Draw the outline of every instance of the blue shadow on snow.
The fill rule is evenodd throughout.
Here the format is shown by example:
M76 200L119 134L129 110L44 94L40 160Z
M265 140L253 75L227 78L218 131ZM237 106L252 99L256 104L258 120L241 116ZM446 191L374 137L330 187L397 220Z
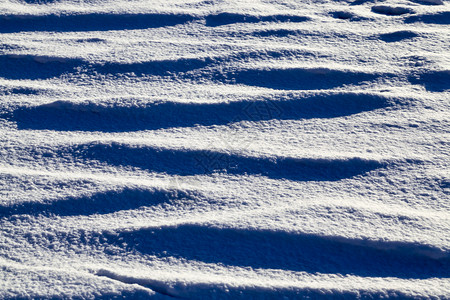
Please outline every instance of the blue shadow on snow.
M233 70L227 73L213 73L211 79L228 83L235 83L282 90L304 90L329 89L345 85L354 84L358 84L362 82L376 80L383 75L353 71L345 71L322 68L288 68L286 69L259 69ZM393 75L383 74L384 77Z
M426 90L434 92L442 92L450 89L450 70L443 70L441 71L426 71L426 72L409 76L408 79L412 84L420 84L424 86Z
M211 59L183 58L172 60L162 60L148 61L133 63L115 63L109 62L101 64L95 64L79 59L72 58L52 57L25 55L1 55L0 58L0 77L11 79L30 79L34 80L58 77L64 74L75 73L81 72L87 74L110 74L114 75L128 73L133 73L137 76L148 75L162 76L169 75L173 73L186 72L205 67L214 61Z
M231 24L240 23L248 23L271 22L304 22L310 20L310 18L302 16L288 15L272 15L264 16L248 15L236 13L229 13L225 12L223 13L208 15L205 18L206 22L206 26L209 26L213 27Z
M164 257L169 256L210 263L219 263L232 266L279 269L298 271L327 273L347 275L351 274L360 276L377 277L390 277L423 279L437 277L448 278L450 274L450 261L448 253L441 253L444 257L436 260L423 253L427 251L437 252L441 250L428 246L409 243L374 241L350 240L342 239L338 240L320 236L290 233L278 231L238 229L219 228L197 225L182 225L175 227L168 227L141 229L110 234L104 233L107 243L120 245L125 242L128 246L125 250Z
M80 145L61 151L71 155L76 159L101 162L116 166L127 166L136 167L154 172L165 173L172 175L187 175L208 174L218 172L223 172L229 174L237 174L260 175L271 178L304 181L333 181L360 175L379 168L385 167L387 163L371 160L367 160L358 158L340 159L287 158L280 157L276 158L249 157L233 154L208 150L164 149L149 147L134 147L117 143L107 144L92 143Z
M411 39L419 36L418 34L412 31L405 30L403 31L398 31L390 33L381 34L379 35L379 39L384 41L385 42L389 43L392 42L397 42L408 39Z
M0 16L0 33L8 33L28 31L54 31L61 32L122 30L144 29L178 25L192 21L196 18L190 15L180 14L115 14L90 13L92 14L54 15L6 15Z
M411 23L420 22L428 24L446 25L450 25L450 11L446 11L444 12L440 12L432 14L424 14L411 16L405 19L405 23Z
M161 102L139 106L102 106L91 103L82 103L78 104L62 101L31 107L20 107L10 114L11 121L15 121L19 129L53 130L68 131L90 131L121 132L141 130L153 130L162 128L221 125L244 121L293 120L315 118L334 118L387 107L395 105L392 99L378 95L351 93L330 94L309 96L302 98L295 97L284 100L252 100L224 103L189 103Z

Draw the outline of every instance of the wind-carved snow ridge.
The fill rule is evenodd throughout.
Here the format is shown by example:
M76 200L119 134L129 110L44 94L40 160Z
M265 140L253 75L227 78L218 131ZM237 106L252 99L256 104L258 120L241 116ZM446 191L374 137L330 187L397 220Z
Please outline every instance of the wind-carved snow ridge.
M449 151L450 67L448 56L449 2L439 0L385 1L361 0L353 1L199 1L142 1L10 0L0 3L0 299L106 299L117 298L144 299L300 299L359 298L450 299L450 196Z

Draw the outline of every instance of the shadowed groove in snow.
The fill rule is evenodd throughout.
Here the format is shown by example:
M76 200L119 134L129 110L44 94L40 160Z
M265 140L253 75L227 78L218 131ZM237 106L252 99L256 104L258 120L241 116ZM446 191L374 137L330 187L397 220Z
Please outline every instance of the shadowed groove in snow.
M292 57L317 56L317 54L305 51L293 50L278 50L276 51L248 51L237 52L230 55L194 58L180 58L161 60L146 61L133 63L124 63L108 62L101 64L89 64L86 68L86 72L94 72L104 74L121 74L133 72L136 76L145 75L150 75L167 76L177 72L178 78L197 79L196 75L192 74L182 74L209 66L217 66L223 63L262 60L285 57ZM201 75L205 75L203 72Z
M424 86L426 90L436 92L442 92L450 89L450 70L443 70L441 71L429 71L422 73L409 76L408 79L412 84L420 84Z
M285 69L258 69L236 70L230 71L226 73L217 73L213 74L213 79L227 83L234 83L260 87L284 90L302 90L329 89L350 84L357 84L366 81L371 81L380 77L380 74L376 74L354 71L345 71L323 68L289 68ZM389 76L389 74L384 74L384 76Z
M317 53L295 50L279 50L275 51L246 51L234 53L230 55L224 56L192 58L180 58L134 62L130 63L116 62L92 63L83 59L53 56L25 55L0 55L0 76L9 79L45 79L62 76L62 74L81 73L93 75L100 74L107 74L112 75L132 73L136 76L152 75L159 76L170 76L176 73L179 78L195 79L195 75L184 73L212 65L217 65L224 62L264 60L275 58L288 57L297 57L312 56L316 57ZM94 38L80 41L98 42L103 40Z
M99 269L94 275L102 276L128 284L136 284L173 297L178 297L186 299L190 299L194 298L201 299L279 299L281 294L286 299L356 299L360 298L365 299L383 299L387 297L406 299L415 299L415 297L405 294L401 291L395 289L378 291L374 290L344 290L336 288L292 287L287 288L249 285L235 286L220 284L216 284L209 282L192 282L188 284L184 281L176 282L171 282L169 286L166 282L146 277L137 277L121 274L105 269Z
M348 11L337 11L329 13L335 18L343 20L349 20L355 18L355 15L352 13Z
M107 43L107 40L106 39L98 38L82 38L75 40L80 43Z
M375 169L385 167L386 163L358 158L340 159L286 158L281 157L275 158L249 157L227 153L207 150L169 149L164 149L149 147L135 147L116 143L106 144L92 143L77 146L61 151L72 155L78 159L98 161L116 166L131 166L155 172L177 175L185 175L208 174L216 172L223 172L229 174L241 174L260 175L278 179L282 178L303 181L315 180L320 181L332 181L347 178L366 173Z
M362 5L366 3L372 3L378 1L376 0L356 0L351 3L349 5L353 6L358 5Z
M63 1L64 0L21 0L24 2L30 4L48 4L55 3Z
M302 22L310 20L310 18L302 16L288 15L274 15L262 16L248 15L236 13L222 13L209 15L205 17L206 25L212 27L231 24L238 23L248 23L271 22Z
M282 37L293 36L297 36L302 34L302 31L298 30L284 29L269 29L267 30L262 30L254 31L251 33L253 36L264 37Z
M59 15L52 14L46 15L6 15L0 16L0 33L9 33L27 31L57 31L61 32L92 31L123 30L144 29L178 25L204 18L207 26L218 26L237 23L279 22L302 22L310 20L308 17L291 15L273 15L263 16L249 15L234 13L223 13L207 15L202 17L186 14L117 14L91 13L89 14ZM39 0L28 0L38 4Z
M25 31L56 31L60 32L83 31L127 30L153 28L178 25L186 23L194 20L194 16L184 14L112 14L90 13L92 14L64 15L6 15L0 16L0 33L9 33Z
M205 262L245 267L278 269L299 271L327 273L376 277L420 278L443 277L450 277L450 261L448 253L444 253L439 249L424 245L404 242L395 242L336 239L313 235L299 234L276 231L220 228L197 225L180 225L175 227L150 228L114 233L103 233L106 243L120 246L124 241L127 245L126 251L136 251L141 253L165 257L169 256ZM442 258L430 258L429 253Z
M419 36L418 34L412 31L406 30L402 31L398 31L390 33L380 34L379 37L382 40L389 43L390 42L397 42L408 39L411 39Z
M0 55L0 77L11 79L46 79L59 76L65 73L74 72L76 68L86 63L80 59L57 57L38 56L30 55Z
M2 55L0 58L0 77L11 79L45 79L62 76L62 74L80 72L93 73L108 74L129 73L133 72L137 75L154 75L158 76L169 75L174 72L185 72L204 67L214 62L208 58L203 59L199 58L182 58L171 60L160 60L131 63L118 63L110 62L99 64L93 64L83 60L74 58L53 57L26 55Z
M185 199L190 199L193 197L184 192L178 191L172 193L168 191L150 190L143 190L127 188L120 191L111 191L99 193L90 196L80 197L70 197L62 199L40 202L26 202L9 206L0 206L0 217L7 217L18 214L39 215L47 215L72 216L83 215L104 214L113 213L118 211L136 209L143 207L154 206L165 203L171 203Z
M430 24L445 25L449 25L450 23L450 11L446 11L444 12L440 12L432 14L423 14L411 16L405 19L405 23L424 22L422 23Z
M161 76L165 75L169 75L173 72L186 72L205 67L215 62L210 58L178 58L180 59L168 60L163 60L149 61L125 64L123 63L107 63L100 65L94 65L89 68L98 73L105 74L128 73L132 72L139 76L140 75L157 75Z
M374 6L371 8L372 12L389 16L398 16L411 13L415 12L411 9L406 7L396 7L381 5L376 5L378 6Z
M423 5L442 5L444 4L442 0L409 0L412 2L417 3Z
M223 103L202 104L194 103L160 102L140 107L134 106L130 107L102 106L91 103L83 103L79 104L63 101L58 101L40 106L19 108L12 113L11 120L17 122L18 129L44 129L66 131L89 131L122 132L138 130L150 130L164 128L178 127L221 125L242 121L291 120L314 118L331 118L349 115L397 105L392 99L378 95L353 93L337 93L302 97L289 97L285 100L252 100Z

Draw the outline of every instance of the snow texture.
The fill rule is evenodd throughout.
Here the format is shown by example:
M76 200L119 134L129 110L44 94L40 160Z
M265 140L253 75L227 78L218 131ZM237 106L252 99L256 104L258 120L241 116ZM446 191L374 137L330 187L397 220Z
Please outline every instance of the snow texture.
M450 299L450 3L440 0L242 0L88 0L2 0L0 6L0 299L169 299L176 298L199 299Z

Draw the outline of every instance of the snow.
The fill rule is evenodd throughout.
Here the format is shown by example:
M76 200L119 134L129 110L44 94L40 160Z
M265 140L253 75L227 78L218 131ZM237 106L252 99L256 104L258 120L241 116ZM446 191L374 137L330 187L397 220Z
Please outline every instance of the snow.
M390 16L396 16L413 13L415 12L411 9L410 9L403 7L395 7L382 5L372 6L372 11L376 13L382 14Z
M450 299L450 144L450 59L449 2L440 0L330 1L258 0L182 1L67 0L3 0L0 7L0 298L154 299L183 298L197 299L406 298Z

